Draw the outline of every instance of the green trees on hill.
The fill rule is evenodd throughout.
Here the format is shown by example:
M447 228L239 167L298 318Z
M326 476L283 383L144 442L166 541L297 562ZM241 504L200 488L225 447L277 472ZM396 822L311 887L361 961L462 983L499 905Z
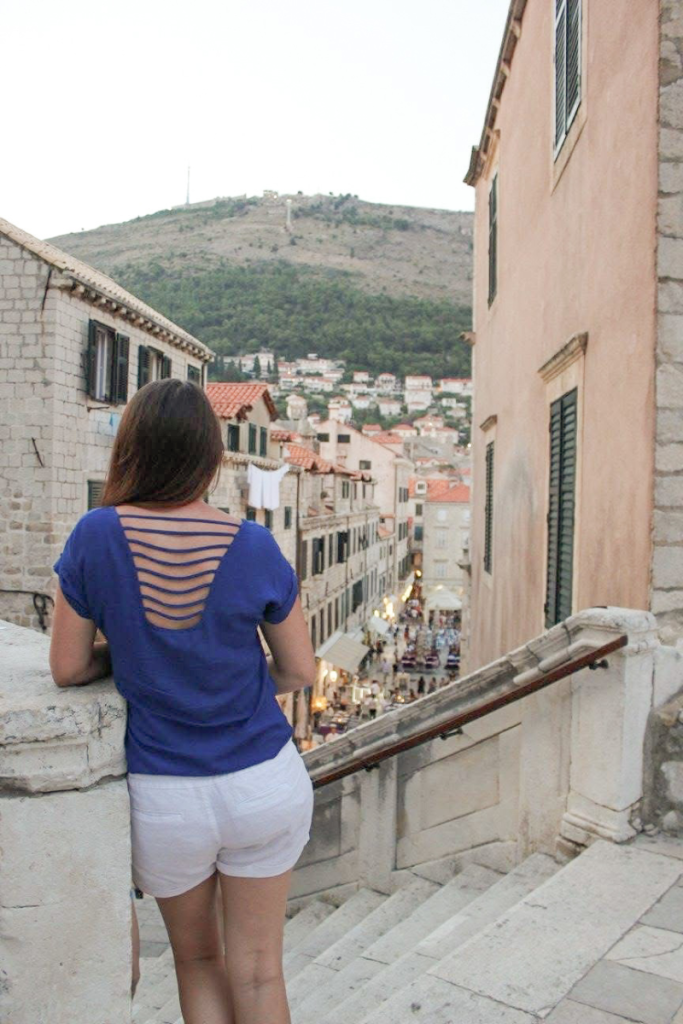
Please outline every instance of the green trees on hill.
M470 349L458 336L470 327L471 310L444 301L366 293L356 286L353 274L291 265L282 260L242 266L219 260L208 264L173 266L154 261L144 265L130 263L115 269L112 276L128 289L221 354L253 353L263 348L276 349L279 357L291 360L314 350L327 357L344 359L351 369L368 369L372 374L387 370L399 375L425 373L436 376L469 376L471 372Z

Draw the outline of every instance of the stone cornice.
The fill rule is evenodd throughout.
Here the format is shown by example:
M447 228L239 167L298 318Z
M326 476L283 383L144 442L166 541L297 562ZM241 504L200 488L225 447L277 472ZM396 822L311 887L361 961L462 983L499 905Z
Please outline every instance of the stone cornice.
M559 375L565 368L585 354L588 341L588 334L584 332L575 335L567 342L548 360L537 370L546 384Z
M469 168L464 179L465 183L474 186L477 182L484 166L489 147L494 134L494 127L504 88L510 74L513 55L522 31L522 22L527 0L511 0L502 42L488 103L481 139L478 147L472 148Z

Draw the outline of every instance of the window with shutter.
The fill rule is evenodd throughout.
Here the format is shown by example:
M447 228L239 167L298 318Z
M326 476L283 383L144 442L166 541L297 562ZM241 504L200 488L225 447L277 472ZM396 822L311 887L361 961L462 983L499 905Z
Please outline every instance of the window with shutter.
M126 404L128 396L129 349L130 343L128 337L117 333L115 339L115 378L113 388L113 400L117 403Z
M228 451L237 452L240 450L240 429L238 424L228 424L227 433L227 447Z
M86 376L86 392L89 397L96 398L96 373L97 331L97 325L95 321L90 320L88 326L88 346L86 352L85 364Z
M248 450L249 454L256 454L257 450L257 427L253 424L249 424L248 433Z
M160 377L163 379L171 377L172 367L171 357L162 354L161 359L161 364Z
M201 373L200 368L192 365L188 365L187 370L187 378L188 380L201 385Z
M246 515L247 520L252 521L256 521L256 508L249 506L247 506Z
M571 615L573 579L574 519L577 448L577 389L575 388L552 403L550 410L549 433L550 437L549 496L547 523L548 535L547 558L547 588L545 608L546 629Z
M92 319L88 325L88 346L86 354L86 371L87 393L92 398L106 402L118 402L117 396L118 350L117 340L120 336L111 328Z
M300 579L304 581L307 577L307 569L308 543L306 540L302 540L300 544Z
M489 274L488 301L489 307L493 302L497 292L497 230L498 208L498 173L493 178L489 194L489 262L488 266Z
M266 509L264 516L264 524L268 529L272 531L273 527L273 514L272 510Z
M310 627L311 631L311 640L314 651L317 646L317 631L316 627L317 619L314 613L311 617Z
M87 507L88 511L100 506L102 494L104 489L104 481L95 481L89 480L87 483Z
M284 511L284 529L290 529L292 525L292 508L289 506L285 506Z
M150 365L151 359L151 355L149 347L142 345L138 345L138 389L142 387L151 380Z
M555 0L555 47L554 60L555 82L555 151L557 155L568 132L580 104L581 94L581 0Z
M260 427L260 445L259 452L260 456L265 457L267 456L267 450L268 432L266 427Z
M491 573L492 569L492 537L493 515L493 484L494 462L494 441L488 443L486 447L485 516L484 561L484 570Z

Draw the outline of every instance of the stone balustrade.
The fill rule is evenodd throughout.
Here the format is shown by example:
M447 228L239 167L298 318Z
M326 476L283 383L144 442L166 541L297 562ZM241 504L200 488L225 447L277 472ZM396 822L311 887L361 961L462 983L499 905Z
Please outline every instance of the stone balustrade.
M586 609L486 666L396 712L389 713L303 755L313 779L360 756L367 756L481 703L504 694L625 634L628 644L607 657L608 668L584 669L465 726L461 735L435 739L397 755L370 772L361 771L318 789L311 839L295 872L291 895L302 902L317 892L368 885L389 893L397 886L399 872L449 860L482 863L506 871L535 851L570 855L599 837L622 843L634 835L643 789L643 747L650 710L663 704L682 687L681 652L659 643L654 615L636 610L612 607Z
M130 818L124 751L126 704L109 680L83 686L58 688L52 678L48 664L49 636L0 620L0 1020L18 1024L126 1024L131 1020L131 921Z

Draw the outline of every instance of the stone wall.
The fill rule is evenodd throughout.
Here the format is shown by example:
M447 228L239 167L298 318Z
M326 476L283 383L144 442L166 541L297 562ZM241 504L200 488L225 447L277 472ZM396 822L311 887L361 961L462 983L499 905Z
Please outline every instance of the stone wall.
M66 512L71 496L69 485L58 484L54 472L52 421L55 405L54 306L47 304L49 268L0 235L0 480L0 549L2 568L0 581L0 615L35 629L47 628L50 605L52 551L58 534L53 534L52 513L56 505L60 512ZM32 591L44 594L45 617L39 617L33 604Z
M516 688L625 634L627 645L605 657L606 667L587 668L464 726L461 734L433 739L382 763L378 770L360 771L317 789L311 839L295 871L291 896L301 903L321 891L347 891L361 884L392 892L406 869L473 862L506 871L535 851L571 855L599 837L618 842L631 838L640 827L643 788L643 750L649 713L669 700L681 686L680 653L658 642L654 615L629 609L608 608L583 611L494 662L401 710L355 728L352 732L303 755L313 778L439 723L486 700L514 692Z
M658 619L662 638L668 643L675 643L683 629L683 4L678 0L661 0L659 110L659 187L657 229L657 310L655 478L652 579L652 609Z
M46 630L56 581L52 568L72 527L88 507L88 481L103 481L124 405L93 400L86 395L85 359L90 318L129 336L128 395L130 399L138 386L138 345L154 345L171 358L171 375L186 380L188 363L199 367L199 360L61 286L66 282L42 261L0 235L0 407L0 476L7 485L0 495L0 540L3 570L0 579L0 615L27 627ZM33 594L44 596L45 617L35 611Z

